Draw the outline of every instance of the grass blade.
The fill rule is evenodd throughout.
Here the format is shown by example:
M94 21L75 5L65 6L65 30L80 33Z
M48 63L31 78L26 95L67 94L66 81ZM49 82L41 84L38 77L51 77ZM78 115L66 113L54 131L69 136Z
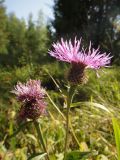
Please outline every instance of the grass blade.
M80 105L93 106L97 108L101 109L109 113L111 113L109 109L108 111L108 108L103 105L99 104L100 103L90 102L76 102L78 103L73 103L72 102L71 107L81 106Z
M46 153L42 153L44 152L40 153L36 153L30 156L27 160L36 160L34 159L38 160L39 158L39 160L46 156L48 154Z
M114 132L116 144L118 157L118 160L120 160L120 126L116 118L112 118L112 121Z

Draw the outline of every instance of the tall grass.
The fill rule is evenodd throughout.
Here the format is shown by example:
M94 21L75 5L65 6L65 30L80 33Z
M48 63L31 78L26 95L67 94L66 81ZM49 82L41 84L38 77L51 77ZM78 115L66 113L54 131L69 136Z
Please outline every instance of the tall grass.
M65 102L64 104L65 97L62 95L65 93L66 85L67 84L64 75L66 71L67 66L61 66L61 64L55 63L50 64L52 65L38 66L26 66L21 68L9 69L0 69L0 115L0 130L3 130L0 133L0 155L6 160L19 159L26 160L30 155L30 153L35 153L39 151L38 146L36 142L36 137L33 136L34 130L32 125L28 126L26 130L23 128L22 132L19 132L16 137L9 140L6 138L14 132L19 128L19 124L16 123L15 119L17 111L19 108L18 103L10 92L17 81L25 81L30 78L33 79L41 79L43 84L52 100L58 108L58 112L56 109L47 97L49 112L47 117L41 119L40 121L43 132L43 136L47 139L46 143L49 150L52 158L60 160L63 154L62 152L64 147L65 130L64 129L65 122L60 112L64 113L65 107ZM91 159L100 159L100 157L104 157L109 160L117 160L116 155L115 144L111 119L108 112L104 110L105 108L113 113L115 117L120 118L118 114L120 110L120 86L119 84L120 80L120 76L119 71L120 67L112 67L114 68L104 69L104 73L100 71L100 78L97 78L95 73L89 71L89 80L87 85L83 87L79 87L77 91L76 96L73 102L74 107L71 108L70 115L71 124L73 128L74 133L78 141L79 145L77 144L73 135L69 136L69 144L71 145L71 149L78 150L82 152L92 151L93 149L95 154L90 155ZM48 74L45 70L46 68L50 74ZM54 80L57 82L58 86L55 84ZM76 102L82 102L80 103L75 105ZM28 135L28 131L30 132ZM54 79L53 81L52 76ZM60 89L62 92L61 94Z

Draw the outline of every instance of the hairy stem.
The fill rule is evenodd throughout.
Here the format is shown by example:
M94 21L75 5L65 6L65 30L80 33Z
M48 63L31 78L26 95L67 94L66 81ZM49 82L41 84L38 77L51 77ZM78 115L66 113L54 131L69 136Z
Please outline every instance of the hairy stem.
M65 142L64 155L64 159L65 159L68 147L68 138L69 132L70 118L69 117L70 107L73 97L75 89L75 86L70 86L68 93L67 100L67 105L66 118L66 135Z

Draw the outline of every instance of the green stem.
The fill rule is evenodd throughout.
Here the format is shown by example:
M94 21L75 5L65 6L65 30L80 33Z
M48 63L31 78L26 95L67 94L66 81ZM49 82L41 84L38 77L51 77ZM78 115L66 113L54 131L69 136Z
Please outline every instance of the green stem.
M57 111L58 111L64 120L66 120L66 117L64 115L56 105L51 98L47 92L46 93L46 94L48 98ZM73 128L71 123L70 121L70 126L71 132L73 136L79 147L80 147L79 141L78 140L76 136Z
M49 155L46 148L43 138L42 131L41 133L41 128L38 122L36 121L34 121L34 123L38 136L38 140L40 148L42 144L42 146L45 153L46 151L47 154L47 158L46 156L47 160L50 160Z
M65 146L65 152L66 154L67 147L68 139L69 125L69 115L70 107L70 103L68 103L67 106L66 121L66 133Z
M67 105L66 118L66 135L65 142L64 155L64 159L65 159L68 147L68 138L69 132L70 118L69 117L70 107L73 97L75 89L75 86L70 86L68 93L67 100Z

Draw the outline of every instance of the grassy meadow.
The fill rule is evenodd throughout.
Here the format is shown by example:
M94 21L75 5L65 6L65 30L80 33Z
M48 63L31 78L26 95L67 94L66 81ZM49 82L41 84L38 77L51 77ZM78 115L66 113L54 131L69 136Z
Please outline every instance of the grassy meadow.
M26 126L16 120L16 116L19 111L20 105L16 100L16 98L11 92L18 81L25 82L30 79L40 79L42 83L46 90L47 111L46 116L40 117L39 122L41 126L45 142L50 155L51 160L62 160L63 158L64 143L65 133L65 118L64 114L66 109L65 103L66 99L66 95L67 81L65 76L69 67L58 62L53 62L45 65L27 65L23 67L9 68L1 68L0 71L0 116L0 155L1 159L6 160L22 160L31 159L35 160L44 159L43 154L41 155L37 154L42 152L42 148L40 151L37 141L37 137L34 126L29 120L26 125ZM109 67L98 72L100 76L99 79L94 71L88 70L87 73L89 77L88 83L85 85L81 85L77 88L75 97L71 106L70 117L70 126L69 141L70 151L74 150L73 155L69 155L67 159L72 160L79 160L81 156L85 154L85 158L81 158L87 160L117 160L117 154L115 141L112 124L112 116L120 118L120 75L119 73L120 67L116 66ZM36 158L33 157L36 155ZM80 153L77 151L81 151Z

